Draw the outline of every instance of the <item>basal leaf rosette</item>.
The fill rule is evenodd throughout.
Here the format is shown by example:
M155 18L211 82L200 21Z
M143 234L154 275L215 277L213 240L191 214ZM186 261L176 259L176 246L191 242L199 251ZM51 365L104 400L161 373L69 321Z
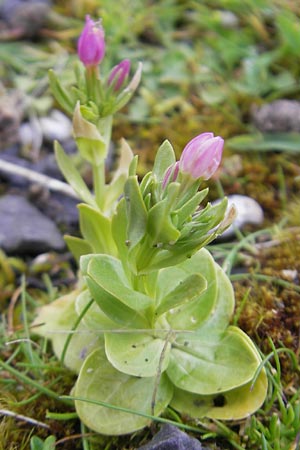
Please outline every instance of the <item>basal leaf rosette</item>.
M90 255L83 258L82 267L94 302L93 325L88 318L92 308L83 320L95 329L104 329L104 346L91 352L81 368L74 393L76 399L76 408L81 420L93 429L103 434L125 434L142 428L150 422L143 414L160 415L168 405L189 416L199 418L204 416L222 419L240 419L254 412L262 403L266 394L267 382L265 373L263 369L252 387L252 382L261 361L260 357L253 343L239 328L229 325L234 306L234 298L231 283L221 268L216 264L208 251L203 248L191 258L175 267L161 269L155 281L155 296L142 295L131 286L119 261L107 255ZM122 296L122 283L125 283L126 288ZM84 306L81 295L81 311ZM108 300L113 306L108 309Z

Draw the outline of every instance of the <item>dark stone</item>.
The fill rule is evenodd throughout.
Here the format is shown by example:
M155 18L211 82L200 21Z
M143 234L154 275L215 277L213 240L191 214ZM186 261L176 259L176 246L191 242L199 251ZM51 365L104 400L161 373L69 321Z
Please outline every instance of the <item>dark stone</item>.
M65 195L56 192L52 192L47 202L43 202L37 201L37 205L40 210L48 217L54 221L58 225L64 227L66 232L71 233L75 232L78 228L79 215L77 206L80 202L80 201Z
M52 4L51 0L3 0L3 1L0 7L0 15L5 22L12 28L23 30L22 31L24 35L30 37L35 35L44 24L50 11L50 8Z
M34 255L52 250L57 251L63 251L65 248L65 244L60 232L54 223L44 215L23 197L14 195L5 195L0 200L0 246L6 253L15 253L20 254L24 253Z
M165 424L149 443L139 448L138 450L206 450L197 439L191 437L187 434L180 430L175 426Z
M284 99L280 99L264 105L260 107L254 106L252 109L252 118L255 125L261 132L300 132L300 102L298 101Z

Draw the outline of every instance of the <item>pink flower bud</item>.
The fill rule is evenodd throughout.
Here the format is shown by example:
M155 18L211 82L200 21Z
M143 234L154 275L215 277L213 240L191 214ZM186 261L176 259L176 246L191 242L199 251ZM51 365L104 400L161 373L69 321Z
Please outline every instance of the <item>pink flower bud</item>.
M78 41L78 56L85 66L94 66L100 63L104 56L105 52L105 48L104 31L100 21L94 22L87 14L86 18L86 22L83 30Z
M127 78L130 71L131 64L129 59L123 59L118 65L114 66L108 78L108 85L113 85L113 87L114 91L118 91L121 87Z
M186 173L195 179L201 178L205 180L209 179L217 169L221 161L224 141L221 137L214 137L213 133L207 132L208 133L203 133L197 136L187 144L182 153L179 164L180 170L182 173Z
M168 184L172 182L176 181L179 171L179 161L177 161L177 162L168 167L168 168L165 173L164 176L162 183L162 188L165 189Z

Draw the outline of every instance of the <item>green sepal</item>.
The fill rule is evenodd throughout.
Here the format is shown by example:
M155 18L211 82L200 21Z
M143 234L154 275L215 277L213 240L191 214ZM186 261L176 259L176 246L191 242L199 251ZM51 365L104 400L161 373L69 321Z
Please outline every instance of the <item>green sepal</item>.
M79 172L76 168L72 160L64 151L60 144L56 141L54 144L56 160L60 169L62 172L65 178L74 190L83 201L88 204L94 207L97 207L96 201L85 183Z

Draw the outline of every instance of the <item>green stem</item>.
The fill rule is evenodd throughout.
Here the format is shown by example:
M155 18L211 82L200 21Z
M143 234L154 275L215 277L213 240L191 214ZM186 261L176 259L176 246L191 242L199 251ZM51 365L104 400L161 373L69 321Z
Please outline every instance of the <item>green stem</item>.
M94 191L96 202L100 210L103 211L104 202L105 194L105 162L103 161L98 165L93 164L92 168L93 174L93 179Z
M95 196L97 204L100 210L105 213L105 194L106 190L105 179L105 159L99 165L93 164L93 179ZM97 126L100 133L104 140L106 149L105 150L105 155L109 154L108 153L111 139L112 127L112 116L109 116L99 119Z
M86 86L87 90L88 100L98 104L100 99L99 98L98 85L99 79L98 66L97 66L91 65L93 66L87 66L85 76L86 74Z

